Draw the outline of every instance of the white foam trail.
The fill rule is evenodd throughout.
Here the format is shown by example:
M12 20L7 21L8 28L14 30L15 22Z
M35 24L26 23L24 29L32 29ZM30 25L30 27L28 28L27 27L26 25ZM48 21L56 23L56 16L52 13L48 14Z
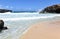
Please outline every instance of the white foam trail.
M10 12L5 12L8 13L12 13Z
M13 21L20 20L31 20L35 19L46 18L51 18L55 16L47 16L49 17L45 16L41 16L43 17L29 17L17 18L0 18L1 19L5 21L9 21L9 20Z
M40 14L40 16L38 16L38 13L34 13L33 12L33 16L31 17L27 17L29 16L25 17L15 18L8 18L4 17L0 18L1 19L5 21L9 21L9 20L13 21L20 20L28 20L35 19L46 18L52 18L56 16L60 16L60 14L50 14L52 15L46 14ZM21 15L25 16L23 15L32 15L32 13L19 13L17 14L18 13L2 13L6 16L8 14L8 17L10 15L14 15L12 16L17 15L18 16L20 14ZM34 15L36 14L37 16ZM0 13L0 15L1 15L1 14ZM3 15L2 14L2 16L3 16Z

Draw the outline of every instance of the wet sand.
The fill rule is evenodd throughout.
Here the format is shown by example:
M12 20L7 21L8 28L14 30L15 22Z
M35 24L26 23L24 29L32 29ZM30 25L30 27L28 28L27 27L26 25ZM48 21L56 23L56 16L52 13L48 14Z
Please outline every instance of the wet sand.
M49 21L39 22L37 23L30 26L32 26L26 33L22 35L20 39L60 39L60 20L53 20Z

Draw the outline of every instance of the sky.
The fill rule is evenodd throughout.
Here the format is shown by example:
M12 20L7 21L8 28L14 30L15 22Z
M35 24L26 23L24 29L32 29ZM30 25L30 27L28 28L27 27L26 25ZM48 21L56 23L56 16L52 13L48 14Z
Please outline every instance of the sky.
M56 4L60 4L60 0L0 0L0 9L9 9L17 11L30 10L36 10L34 11L38 10L41 10L48 6L50 6Z

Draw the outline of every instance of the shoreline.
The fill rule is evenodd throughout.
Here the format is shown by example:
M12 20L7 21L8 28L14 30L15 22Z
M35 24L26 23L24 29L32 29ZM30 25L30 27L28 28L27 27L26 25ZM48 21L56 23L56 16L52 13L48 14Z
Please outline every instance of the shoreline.
M34 24L30 25L31 27L19 38L22 39L38 39L36 38L41 39L60 39L59 35L60 36L59 32L60 33L59 29L60 31L60 17L55 17L50 19L49 18L46 20L40 22L40 21Z

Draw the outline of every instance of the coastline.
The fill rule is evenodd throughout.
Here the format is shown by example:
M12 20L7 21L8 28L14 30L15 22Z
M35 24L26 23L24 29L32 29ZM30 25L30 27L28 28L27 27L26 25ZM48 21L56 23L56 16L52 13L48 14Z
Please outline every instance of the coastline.
M20 39L60 39L59 35L60 36L60 17L57 17L58 16L55 17L50 19L49 18L43 21L41 21L41 20L36 23L29 26L32 26L32 27L30 27L30 29L26 31L27 32L22 35L20 38ZM40 21L41 21L41 22Z

